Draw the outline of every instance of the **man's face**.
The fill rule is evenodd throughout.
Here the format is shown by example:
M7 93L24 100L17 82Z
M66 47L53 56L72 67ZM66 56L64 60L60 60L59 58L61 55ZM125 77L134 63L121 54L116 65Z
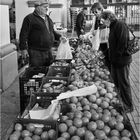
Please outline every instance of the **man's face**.
M95 16L99 17L101 15L102 11L102 10L97 9L93 9L92 12Z
M40 5L40 9L43 15L46 15L48 11L49 7L49 3L45 3L45 4Z
M83 10L84 14L87 15L87 10Z

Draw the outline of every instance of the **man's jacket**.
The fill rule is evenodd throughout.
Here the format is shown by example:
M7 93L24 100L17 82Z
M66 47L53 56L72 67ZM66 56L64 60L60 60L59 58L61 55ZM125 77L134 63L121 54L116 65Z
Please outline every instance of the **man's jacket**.
M45 20L42 18L34 11L34 12L28 15L24 18L20 34L19 41L19 46L20 50L28 49L41 50L48 50L53 46L54 40L59 40L59 39L61 35L58 34L54 31L53 24L52 20L48 17L50 16L45 17L48 19L49 27L49 31L46 25Z
M86 21L86 17L83 12L84 11L80 12L77 16L76 21L76 29L80 31L82 28L84 31Z

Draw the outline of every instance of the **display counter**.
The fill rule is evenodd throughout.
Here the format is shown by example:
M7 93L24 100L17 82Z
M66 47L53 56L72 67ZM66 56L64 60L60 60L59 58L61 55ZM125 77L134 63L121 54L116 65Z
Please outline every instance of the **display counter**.
M0 89L3 91L9 87L13 82L17 76L18 75L18 71L17 56L16 46L13 44L9 44L1 46L0 59L0 74L1 72L0 79Z

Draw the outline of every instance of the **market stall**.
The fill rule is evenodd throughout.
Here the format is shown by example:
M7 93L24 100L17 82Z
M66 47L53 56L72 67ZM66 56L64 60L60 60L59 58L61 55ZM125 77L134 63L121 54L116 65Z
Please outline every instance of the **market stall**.
M91 42L85 42L78 39L72 38L68 40L70 45L73 49L73 59L69 60L55 60L49 68L27 68L24 73L20 78L20 86L21 108L21 113L17 119L14 123L8 139L11 140L68 140L135 140L137 139L129 121L123 112L123 111L116 108L112 105L119 102L119 101L114 83L112 83L109 72L107 68L104 64L104 58L103 54L99 51L95 51L92 46Z

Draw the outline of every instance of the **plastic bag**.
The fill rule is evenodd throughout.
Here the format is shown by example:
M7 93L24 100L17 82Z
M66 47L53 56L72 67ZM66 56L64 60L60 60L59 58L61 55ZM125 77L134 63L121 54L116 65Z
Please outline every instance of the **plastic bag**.
M56 59L72 59L73 58L71 50L68 39L66 42L61 41L56 54Z
M108 42L109 32L109 28L106 27L105 29L101 29L100 32L100 39L101 43L107 43Z
M98 50L100 45L100 32L99 28L98 28L95 33L95 36L90 36L90 41L92 42L92 46L94 50Z

